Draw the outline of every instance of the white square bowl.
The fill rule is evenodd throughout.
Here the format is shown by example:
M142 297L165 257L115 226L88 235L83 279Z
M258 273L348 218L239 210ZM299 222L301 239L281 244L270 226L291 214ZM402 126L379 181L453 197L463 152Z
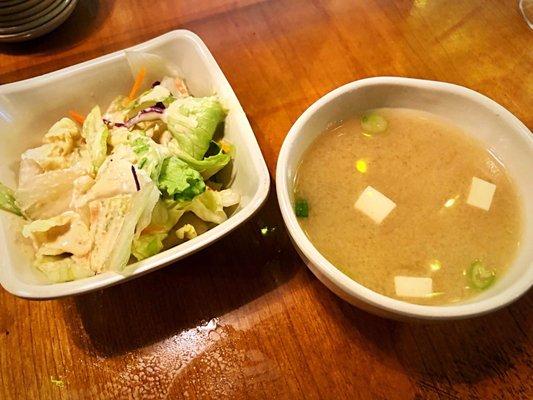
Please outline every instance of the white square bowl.
M128 49L146 51L160 56L179 67L192 94L196 96L205 96L216 93L229 111L225 125L225 137L236 146L236 154L234 162L235 178L230 187L241 195L241 202L238 208L228 220L191 240L146 259L127 266L122 273L110 272L79 280L61 283L49 284L43 274L32 266L32 250L22 239L20 233L21 219L0 211L0 284L8 291L18 296L33 299L48 299L83 293L113 285L158 269L165 265L183 258L222 237L250 218L263 204L268 194L270 181L268 170L253 132L244 112L227 80L202 40L192 32L178 29ZM96 103L105 108L116 95L126 93L132 83L132 76L123 50L31 79L0 86L0 135L2 142L0 149L0 181L11 187L16 187L18 166L21 153L27 149L39 145L43 135L54 122L66 115L67 110L74 109L86 114Z

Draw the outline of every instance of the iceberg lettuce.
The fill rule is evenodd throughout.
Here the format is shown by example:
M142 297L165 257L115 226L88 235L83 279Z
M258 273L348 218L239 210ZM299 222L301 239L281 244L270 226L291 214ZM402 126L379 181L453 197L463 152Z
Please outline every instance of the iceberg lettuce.
M122 124L126 121L128 113L131 109L132 103L126 96L119 95L111 102L104 114L103 117L104 122L115 124Z
M84 137L88 147L91 160L95 171L97 171L106 158L107 152L107 145L108 129L103 122L99 106L95 106L87 116L83 124L82 131L82 136Z
M149 257L158 253L162 250L164 246L162 242L166 238L167 234L165 233L160 233L158 234L149 234L143 235L133 241L132 248L132 253L135 258L140 261L141 260Z
M70 202L73 190L73 184L76 179L89 173L90 166L80 162L67 169L54 170L37 175L27 182L23 184L19 184L19 188L15 192L15 197L20 208L25 215L32 219L46 219L51 218L66 211L70 208Z
M160 102L163 103L167 101L171 95L170 91L166 88L160 85L157 85L152 88L148 90L140 95L136 102L138 107L145 108Z
M47 171L69 168L76 162L82 158L82 150L78 146L80 137L80 133L76 124L68 118L64 118L55 123L45 135L43 139L44 144L38 147L26 150L21 156L21 164L20 168L19 181L23 183L30 181L34 176Z
M182 151L197 160L201 160L208 149L214 133L219 123L225 119L226 112L215 95L210 97L199 98L189 97L176 99L166 110L168 128Z
M65 282L88 277L94 275L95 273L84 260L78 259L73 256L63 257L65 256L45 256L36 260L35 264L36 268L44 274L50 282L55 283Z
M204 192L206 187L202 177L199 172L189 167L189 165L173 155L163 161L160 175L158 181L158 187L172 198L179 201L187 201L191 200L196 196Z
M36 220L24 226L22 232L23 236L32 240L36 253L37 257L48 255L54 256L66 253L78 256L83 256L91 250L92 246L92 242L89 235L89 229L83 221L79 214L71 211L68 211L53 218L42 220Z
M139 260L143 259L159 252L163 249L163 241L182 216L186 211L174 206L176 202L170 201L165 201L159 200L151 212L151 219L148 225L141 229L140 236L137 233L132 245L132 254ZM138 227L140 226L140 221Z
M161 146L156 143L150 138L142 134L135 130L130 136L130 142L128 143L136 156L136 164L138 168L147 172L150 176L152 180L157 181L161 172L163 166L163 162L166 156L170 152L163 146Z
M228 218L223 208L237 204L240 200L240 196L236 193L229 189L221 191L215 191L208 188L204 193L195 197L185 208L189 211L193 212L196 216L205 221L219 224L223 222Z
M55 123L49 130L45 135L43 139L43 143L54 143L62 147L62 155L67 154L71 152L74 148L78 139L80 138L80 132L78 127L75 122L68 118L63 118Z
M181 240L185 239L189 240L194 238L198 235L193 225L189 224L185 224L180 228L176 230L176 234L177 238Z
M169 150L180 159L188 164L192 168L199 172L205 181L222 169L230 162L231 158L230 154L227 154L220 149L219 153L204 158L200 160L198 160L181 150L175 139L172 139L168 144Z
M16 215L22 216L22 213L16 201L13 190L1 183L0 184L0 209L10 212Z
M150 206L150 202L153 197L153 192L158 190L151 181L135 194L124 194L109 198L94 200L89 204L91 219L91 235L94 241L93 249L90 254L90 261L91 269L98 273L107 270L121 271L126 265L129 259L137 225L146 208Z

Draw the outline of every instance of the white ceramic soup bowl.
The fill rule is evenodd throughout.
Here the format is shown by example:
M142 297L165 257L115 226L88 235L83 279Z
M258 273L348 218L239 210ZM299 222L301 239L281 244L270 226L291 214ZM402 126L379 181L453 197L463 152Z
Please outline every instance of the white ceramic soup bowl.
M297 120L286 137L279 156L276 173L277 195L282 214L295 247L312 272L330 289L340 297L361 308L379 315L399 319L415 319L440 320L464 318L485 314L507 305L525 293L533 285L533 184L531 176L533 172L533 137L529 129L507 110L492 100L472 90L448 83L396 77L375 77L352 82L330 92L311 105ZM293 196L294 178L302 156L309 146L332 122L341 121L365 110L379 107L409 108L430 112L447 119L481 141L506 167L518 188L523 206L524 230L518 254L510 268L491 288L464 302L440 306L417 305L387 297L367 288L345 275L320 254L302 230L293 211Z
M21 219L5 212L0 212L0 284L8 291L18 296L33 299L47 299L83 293L124 282L160 268L185 257L211 244L236 228L252 216L263 204L268 194L270 179L266 165L248 120L233 90L211 54L201 39L190 31L176 30L128 49L148 52L159 56L179 68L194 96L206 96L216 93L228 110L225 125L224 137L235 145L236 151L233 167L236 174L230 187L241 195L241 201L237 209L226 221L193 239L148 258L130 265L119 273L110 271L94 276L69 282L49 284L41 272L32 266L32 249L20 238ZM96 103L105 108L116 95L127 92L133 80L124 51L119 51L35 78L0 86L0 137L2 141L0 148L0 182L15 188L20 154L29 148L37 146L51 125L65 115L70 108L86 114Z

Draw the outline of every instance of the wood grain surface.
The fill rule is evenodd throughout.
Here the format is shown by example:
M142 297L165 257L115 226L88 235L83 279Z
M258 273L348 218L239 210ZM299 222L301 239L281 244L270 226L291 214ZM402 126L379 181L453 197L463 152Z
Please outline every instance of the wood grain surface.
M75 298L37 302L18 299L0 289L0 399L249 399L533 399L532 294L527 295L508 308L475 320L427 325L395 322L375 317L350 306L328 291L306 268L289 243L273 190L265 207L254 219L211 247L179 263L119 286ZM284 135L301 112L321 95L346 82L370 76L395 75L441 80L466 86L487 95L506 107L531 128L533 120L532 32L521 17L516 1L489 0L322 0L306 1L292 0L98 1L82 0L71 18L55 32L32 42L0 46L0 84L28 78L133 45L173 29L184 28L194 31L205 41L228 78L249 117L272 174ZM258 231L266 225L273 230L266 238Z

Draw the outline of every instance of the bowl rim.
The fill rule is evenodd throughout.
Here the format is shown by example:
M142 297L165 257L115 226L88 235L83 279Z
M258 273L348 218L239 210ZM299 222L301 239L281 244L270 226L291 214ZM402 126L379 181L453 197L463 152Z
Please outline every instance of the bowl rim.
M386 85L393 85L411 88L433 89L462 95L477 103L494 111L507 122L515 127L514 132L522 136L529 143L529 147L533 152L533 136L527 127L509 111L491 99L471 89L455 84L437 81L402 77L380 76L353 81L337 88L324 95L307 108L290 129L282 145L276 168L276 188L278 201L283 218L294 244L301 253L308 259L312 266L307 265L321 281L328 279L328 283L336 287L349 296L367 304L378 310L404 317L438 320L466 318L485 314L501 308L514 301L527 292L533 285L533 268L531 263L526 274L504 290L489 297L476 302L445 305L421 305L395 299L378 293L364 286L341 272L318 251L302 230L293 211L288 186L287 168L295 141L302 128L318 110L335 99L347 93L352 92L367 86Z
M76 74L81 71L110 63L122 57L125 50L138 50L149 51L152 47L178 39L185 39L191 42L213 75L213 79L220 82L226 91L225 97L231 102L232 110L243 123L243 147L253 155L249 168L256 172L258 181L257 189L247 204L222 223L193 239L143 260L133 263L137 266L132 272L127 274L111 271L83 279L66 282L47 284L32 284L21 281L0 267L0 284L7 291L19 297L36 300L53 299L95 291L139 277L147 273L155 271L171 263L186 257L208 246L231 232L254 215L266 201L270 188L270 177L266 163L256 139L253 130L235 93L222 70L205 44L199 36L189 30L174 30L149 40L84 62L28 79L6 84L0 86L0 96L21 90L27 90L46 83L52 78L60 79ZM0 240L3 235L0 230Z

